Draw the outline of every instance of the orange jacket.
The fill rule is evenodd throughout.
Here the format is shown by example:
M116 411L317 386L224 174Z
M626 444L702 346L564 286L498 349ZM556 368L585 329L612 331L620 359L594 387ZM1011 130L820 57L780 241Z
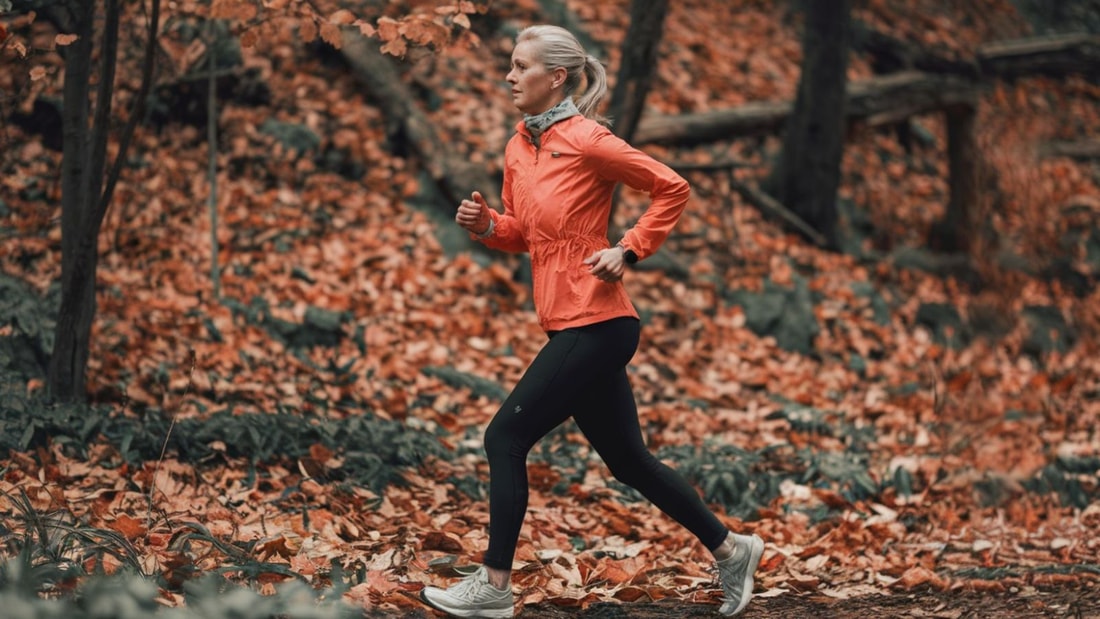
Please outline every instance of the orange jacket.
M652 255L665 240L683 212L691 190L687 182L670 168L627 144L599 123L579 115L552 124L541 136L541 147L536 149L522 120L506 148L502 194L504 213L489 209L495 226L489 237L477 239L490 247L507 251L530 253L535 307L540 324L546 332L581 326L623 316L639 317L621 282L607 283L590 274L583 260L597 250L609 248L608 224L613 188L619 182L649 194L652 202L634 226L624 234L621 244L635 252L640 260Z

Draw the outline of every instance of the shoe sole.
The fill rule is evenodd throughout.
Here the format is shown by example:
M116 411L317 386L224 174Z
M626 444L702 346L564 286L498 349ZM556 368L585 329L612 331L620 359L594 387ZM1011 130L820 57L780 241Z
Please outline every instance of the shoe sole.
M740 614L748 605L751 600L754 586L754 574L760 562L764 548L763 540L758 535L752 535L750 539L750 554L749 563L742 589L744 593L740 603L731 613L720 613L726 616L734 616Z
M418 596L420 600L433 609L443 612L456 617L464 617L494 619L511 619L514 615L513 608L468 610L450 608L429 599L423 589Z

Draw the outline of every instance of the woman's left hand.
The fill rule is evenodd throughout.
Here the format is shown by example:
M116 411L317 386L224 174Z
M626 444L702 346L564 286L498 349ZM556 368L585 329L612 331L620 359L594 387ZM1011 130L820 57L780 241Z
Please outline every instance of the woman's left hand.
M584 264L588 265L591 274L605 282L615 282L622 279L625 269L625 263L623 249L618 246L597 251L584 260Z

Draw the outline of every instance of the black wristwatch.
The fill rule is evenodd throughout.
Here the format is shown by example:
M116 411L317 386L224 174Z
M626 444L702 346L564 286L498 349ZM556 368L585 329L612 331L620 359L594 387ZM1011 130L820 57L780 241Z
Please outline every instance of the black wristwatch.
M628 264L632 265L638 262L638 256L633 250L626 247L620 243L618 246L623 249L623 253L624 261Z

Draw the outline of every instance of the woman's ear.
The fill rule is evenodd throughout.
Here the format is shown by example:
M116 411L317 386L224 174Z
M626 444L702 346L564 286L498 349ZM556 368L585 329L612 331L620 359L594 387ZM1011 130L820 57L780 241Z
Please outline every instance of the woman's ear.
M566 81L568 74L567 70L561 66L553 70L552 75L552 88L556 89L562 86Z

